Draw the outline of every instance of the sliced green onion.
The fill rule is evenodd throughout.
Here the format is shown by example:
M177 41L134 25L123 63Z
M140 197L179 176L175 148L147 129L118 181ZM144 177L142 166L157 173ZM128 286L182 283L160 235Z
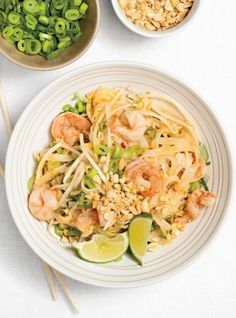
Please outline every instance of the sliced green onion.
M98 170L94 168L92 168L87 175L88 177L88 178L92 179L98 174Z
M66 31L67 27L67 21L63 19L58 19L55 25L55 29L56 33L61 34L62 34Z
M85 113L86 113L86 106L83 102L79 101L76 103L76 106L78 110L78 111L80 114Z
M51 37L53 36L48 34L41 32L39 33L39 37L41 41L48 40L52 40L53 37Z
M46 40L43 44L42 48L44 53L50 53L52 48L52 41L48 40Z
M206 146L202 144L200 144L199 149L201 155L204 159L206 163L207 162L209 158L209 156Z
M91 179L87 177L85 177L84 182L85 186L89 189L94 189L95 187L95 186Z
M21 39L23 40L20 40L17 44L18 50L21 52L25 52L25 40Z
M25 52L30 55L37 55L40 51L42 46L40 41L35 39L29 39L31 40L26 40L25 43Z
M27 183L28 187L28 191L31 192L32 192L36 177L37 176L31 176L28 181L28 185Z
M58 49L48 54L47 57L48 60L52 59L58 56L63 52L62 49Z
M70 111L72 107L70 104L67 104L63 106L62 110L65 111Z
M60 228L60 224L58 224L54 226L54 230L55 234L61 237L63 236L64 231L65 230Z
M22 39L24 32L21 28L17 27L16 29L15 27L13 34L11 38L15 41L20 41Z
M82 4L82 0L73 0L73 4L76 6L80 6Z
M70 10L66 10L65 14L65 18L70 21L74 21L79 19L81 15L79 10L75 9L68 9Z
M150 139L151 140L153 140L156 136L156 130L152 127L148 128L147 128L144 134L144 135Z
M98 145L100 146L95 146L94 148L94 152L99 155L102 156L103 156L107 155L111 153L111 148L107 147L109 146L102 145Z
M20 15L17 13L11 12L8 16L8 20L10 24L17 25L21 24L20 23Z
M12 26L8 26L4 28L2 32L2 36L4 39L8 39L13 35L14 31L14 30Z
M80 236L81 232L75 227L71 227L69 228L64 230L64 235L67 236L72 236L72 237L76 236Z
M79 19L83 19L88 6L83 0L0 0L0 31L3 38L10 44L14 43L19 51L31 55L40 55L50 60L61 54L72 42L76 42L80 40L82 33L80 29L80 23ZM82 114L86 112L86 103L82 100L78 100L83 103L78 103L71 111Z
M203 178L201 178L200 181L201 185L203 186L206 191L209 191L209 189L207 185L206 180Z
M56 150L58 154L62 154L63 152L63 148L60 147Z
M55 26L54 25L56 24L57 20L57 16L50 16L49 19L49 25Z
M49 23L49 18L46 16L39 16L38 21L42 24L47 26Z
M117 160L111 160L109 166L109 171L113 172L113 174L116 174L118 171L118 164Z
M80 7L79 12L84 15L86 12L88 8L88 5L84 2L83 2Z
M123 157L126 159L130 159L128 160L134 159L143 154L144 150L141 146L136 145L128 147L125 151L124 150Z
M101 122L100 124L99 122L99 131L103 131L102 132L106 129L106 123L105 122Z
M47 0L46 1L42 1L40 5L40 15L43 16L47 14L47 8L49 7L49 3L48 2L50 1Z
M62 10L66 2L65 0L52 0L52 6L57 10Z
M112 157L112 158L117 159L121 158L124 152L124 151L121 147L117 146L116 146L113 152Z
M201 183L198 181L191 183L189 188L188 191L190 193L194 192L196 190L201 188Z
M40 6L38 2L39 1L33 0L24 0L23 5L24 10L28 13L32 14L36 14L40 12Z
M92 203L78 203L77 207L79 208L77 209L85 209L92 208Z

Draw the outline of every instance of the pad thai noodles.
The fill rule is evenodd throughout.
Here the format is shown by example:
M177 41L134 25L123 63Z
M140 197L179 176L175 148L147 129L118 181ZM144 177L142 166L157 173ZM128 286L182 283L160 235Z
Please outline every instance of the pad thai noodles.
M150 214L153 219L152 229L149 236L147 249L152 252L161 244L169 243L185 228L186 224L198 218L201 213L201 208L213 205L215 201L215 195L209 191L207 184L207 167L210 163L206 147L201 143L193 120L179 104L167 96L156 96L150 92L140 93L126 87L118 88L100 87L84 96L76 94L72 103L64 106L61 113L51 122L51 143L36 154L37 165L35 174L28 183L30 190L28 205L33 216L39 220L47 222L49 231L59 237L62 243L82 242L91 240L94 234L102 234L110 238L126 231L132 219L143 212Z

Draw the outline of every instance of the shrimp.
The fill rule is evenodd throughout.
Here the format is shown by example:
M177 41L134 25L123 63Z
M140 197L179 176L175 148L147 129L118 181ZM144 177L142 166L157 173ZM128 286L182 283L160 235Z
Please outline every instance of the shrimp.
M203 207L207 207L211 206L215 203L216 197L212 192L210 192L198 189L199 190L196 190L189 195L185 209L189 216L193 219L199 218L198 217L200 213L200 208Z
M133 181L134 181L136 185L140 188L143 188L138 191L141 195L146 196L152 196L155 194L160 192L162 188L163 182L163 176L161 168L159 164L155 163L150 163L143 159L137 159L129 165L127 167L125 172L127 177Z
M38 219L44 221L48 221L54 218L55 214L55 212L53 212L57 209L58 203L57 197L57 193L55 190L51 190L44 187L38 187L33 190L30 195L29 200L29 209L32 215Z
M66 112L61 114L54 119L52 124L51 131L53 138L58 141L62 141L67 143L68 145L72 146L74 145L76 141L78 141L81 132L89 131L91 124L88 119L84 117L74 113L70 112Z
M98 223L98 215L96 210L94 209L88 208L90 209L83 209L82 211L77 217L74 223L74 226L78 228L83 234L83 237L85 237L89 236L92 232L93 229L92 226Z
M115 115L114 114L111 118L110 127L112 131L112 132L116 133L125 140L128 141L137 141L142 138L146 128L146 121L142 114L138 111L129 111L127 110L119 116Z

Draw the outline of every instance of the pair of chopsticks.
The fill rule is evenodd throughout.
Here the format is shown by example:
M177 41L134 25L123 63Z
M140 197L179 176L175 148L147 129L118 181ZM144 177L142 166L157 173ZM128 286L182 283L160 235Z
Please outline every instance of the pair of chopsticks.
M57 280L69 302L76 313L80 312L79 311L79 308L77 303L73 295L62 274L49 266L46 262L42 262L44 272L47 280L51 295L53 300L57 300L57 295L56 288L53 275L54 275ZM6 97L1 79L0 80L0 105L3 117L7 130L9 137L11 136L13 130L13 126L11 120L9 112L9 108L7 102ZM0 176L4 177L4 168L2 163L0 161Z

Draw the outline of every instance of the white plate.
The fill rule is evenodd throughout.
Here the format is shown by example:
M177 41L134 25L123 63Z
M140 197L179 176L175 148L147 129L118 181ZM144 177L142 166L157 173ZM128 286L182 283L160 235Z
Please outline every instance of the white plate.
M54 82L41 92L30 104L23 113L14 130L8 149L6 161L6 188L9 205L15 222L25 240L42 259L62 273L82 282L105 287L132 287L145 285L159 281L182 269L202 251L215 235L225 215L231 192L232 171L230 155L227 143L220 125L212 112L203 100L191 89L180 81L154 67L145 65L125 62L108 62L82 67L65 75ZM52 119L60 112L63 105L69 102L72 94L77 91L85 93L101 85L118 86L130 86L138 90L164 93L172 97L184 107L194 118L202 135L202 140L209 149L211 165L209 169L210 179L209 186L212 191L217 194L217 200L215 206L205 210L200 218L190 224L185 231L172 244L160 248L156 253L148 253L143 267L138 266L126 256L123 262L98 265L82 261L69 249L61 247L47 232L44 225L31 216L27 208L27 180L33 173L35 166L33 156L35 152L45 146L49 140L49 129Z

